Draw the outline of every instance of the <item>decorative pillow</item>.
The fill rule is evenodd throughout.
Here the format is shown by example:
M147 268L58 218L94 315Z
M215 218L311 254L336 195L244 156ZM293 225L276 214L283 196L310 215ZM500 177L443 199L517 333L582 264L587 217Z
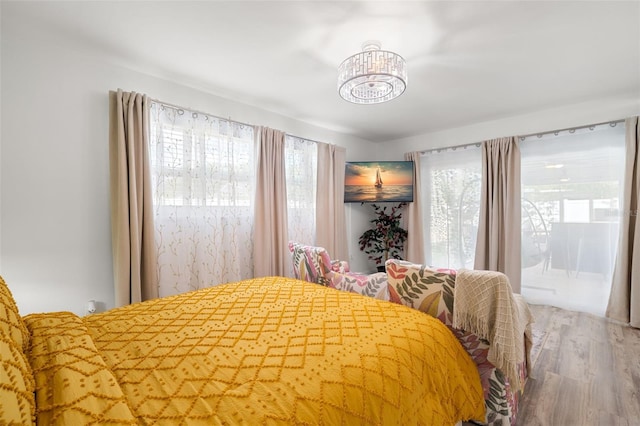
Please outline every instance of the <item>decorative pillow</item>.
M35 387L32 372L21 347L0 328L0 425L31 425L35 423L35 400L34 395Z
M329 287L344 291L355 293L383 300L389 301L389 295L387 277L386 273L375 273L370 275L354 273L350 273L342 274L343 273L330 272L328 276L329 278Z
M25 316L25 322L32 335L32 346L29 353L29 362L32 367L36 391L35 396L38 408L36 421L40 425L62 425L66 426L87 425L139 425L128 406L127 400L120 385L98 350L84 321L73 313L67 312L44 313ZM158 409L166 408L168 400L147 400L148 404L157 404ZM141 385L133 391L143 393L147 390ZM181 424L179 417L174 417L175 424ZM137 379L146 375L142 369ZM129 377L123 381L136 380ZM182 407L178 400L175 405ZM158 386L162 386L161 382L156 382ZM176 359L181 359L179 354Z
M27 351L29 347L29 333L19 312L13 296L1 275L0 278L0 328L5 334L9 338L15 342L20 347L23 352Z
M389 285L390 300L419 310L439 319L447 325L452 325L453 302L455 283L455 271L448 269L434 269L421 265L395 259L391 259L386 262L386 268Z

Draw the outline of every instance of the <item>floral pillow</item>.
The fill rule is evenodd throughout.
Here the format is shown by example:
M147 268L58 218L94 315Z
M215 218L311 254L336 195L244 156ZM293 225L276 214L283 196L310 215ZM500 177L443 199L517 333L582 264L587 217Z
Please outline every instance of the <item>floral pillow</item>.
M452 325L453 302L456 271L449 269L436 269L400 260L391 259L386 262L386 268L389 285L390 300L395 303L402 304L419 310L439 319L447 325Z
M389 301L389 294L387 280L387 274L383 272L369 275L364 274L352 273L341 274L343 273L330 272L328 275L329 281L328 286L340 290L359 294L383 300Z

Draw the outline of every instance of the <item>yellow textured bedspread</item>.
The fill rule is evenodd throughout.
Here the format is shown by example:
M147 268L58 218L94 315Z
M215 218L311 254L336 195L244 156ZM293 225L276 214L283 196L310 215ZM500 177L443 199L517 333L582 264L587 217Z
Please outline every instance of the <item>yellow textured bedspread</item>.
M39 424L79 425L84 424L245 424L250 425L273 424L394 424L451 425L462 419L484 420L484 399L476 366L452 334L439 320L402 306L291 279L270 277L223 285L168 298L159 299L81 318L69 313L40 314L24 317L33 339L29 356L36 383L37 416Z

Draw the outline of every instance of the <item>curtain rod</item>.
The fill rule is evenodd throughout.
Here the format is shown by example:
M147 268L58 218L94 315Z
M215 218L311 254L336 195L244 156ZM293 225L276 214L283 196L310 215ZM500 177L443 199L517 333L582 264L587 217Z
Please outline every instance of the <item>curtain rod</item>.
M608 124L614 128L617 124L626 121L623 119L612 121L561 129L550 131L527 134L516 136L522 141L528 137L536 136L541 137L544 135L553 134L557 135L561 132L568 131L572 133L580 129L588 128L592 130L597 126ZM235 122L242 125L254 127L253 124L238 121L208 113L172 104L152 98L148 98L153 102L178 110L184 111L186 109L192 112L216 118ZM448 147L430 149L419 151L420 154L424 154L434 152L440 152L448 150L466 149L473 146L478 147L482 146L480 141L472 143ZM317 143L327 143L313 140L306 138L293 135L285 132L289 136Z
M626 120L622 119L610 121L574 127L566 128L550 131L534 133L527 134L518 136L521 141L529 137L536 136L540 138L545 135L553 134L557 136L561 132L567 131L571 133L575 132L576 130L585 129L594 130L598 126L608 124L612 127L616 127L618 123L622 123Z
M293 135L285 132L285 134L291 137L304 140L307 141L318 144L322 143L323 144L338 146L338 145L325 142L318 141L311 139L303 137Z
M194 113L212 117L218 119L224 120L231 121L235 123L247 126L254 127L254 125L249 123L242 122L235 120L231 119L231 117L223 117L217 116L213 114L201 111L172 104L152 98L149 98L149 100L158 104L180 111L184 111L186 110Z
M557 135L561 132L569 131L571 133L576 132L574 131L587 128L593 131L598 126L608 124L612 127L616 127L618 123L624 123L624 119L610 121L574 127L559 129L551 131L539 132L516 136L516 137L522 141L529 137L536 136L540 138L544 135L552 134ZM477 147L481 147L481 142L475 142L473 143L465 144L448 147L436 148L419 151L420 154L425 154L435 152L440 152L448 150L466 149L473 146Z
M231 119L231 117L227 118L218 116L205 112L199 111L194 109L183 107L173 104L172 104L152 98L149 98L150 101L167 107L181 111L187 110L194 113L201 114L219 119L226 120L246 126L255 127L253 124L242 122L235 120ZM327 143L289 134L291 133L283 132L287 135L296 138L316 143Z
M466 149L472 147L479 147L481 146L481 142L473 142L475 143L471 143L453 146L448 147L436 148L419 151L420 154L425 154L435 152L440 152L450 150Z

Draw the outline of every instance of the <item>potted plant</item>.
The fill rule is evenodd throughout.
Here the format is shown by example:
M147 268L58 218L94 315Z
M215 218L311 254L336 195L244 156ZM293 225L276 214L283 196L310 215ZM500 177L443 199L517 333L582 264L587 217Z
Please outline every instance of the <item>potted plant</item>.
M401 255L403 251L404 245L409 233L399 225L402 215L401 209L408 203L401 203L396 206L392 207L389 213L387 211L388 206L383 207L376 204L372 204L376 217L370 221L374 226L370 229L366 230L359 239L360 250L365 252L370 260L374 261L379 271L384 271L384 263L390 258L401 259Z

